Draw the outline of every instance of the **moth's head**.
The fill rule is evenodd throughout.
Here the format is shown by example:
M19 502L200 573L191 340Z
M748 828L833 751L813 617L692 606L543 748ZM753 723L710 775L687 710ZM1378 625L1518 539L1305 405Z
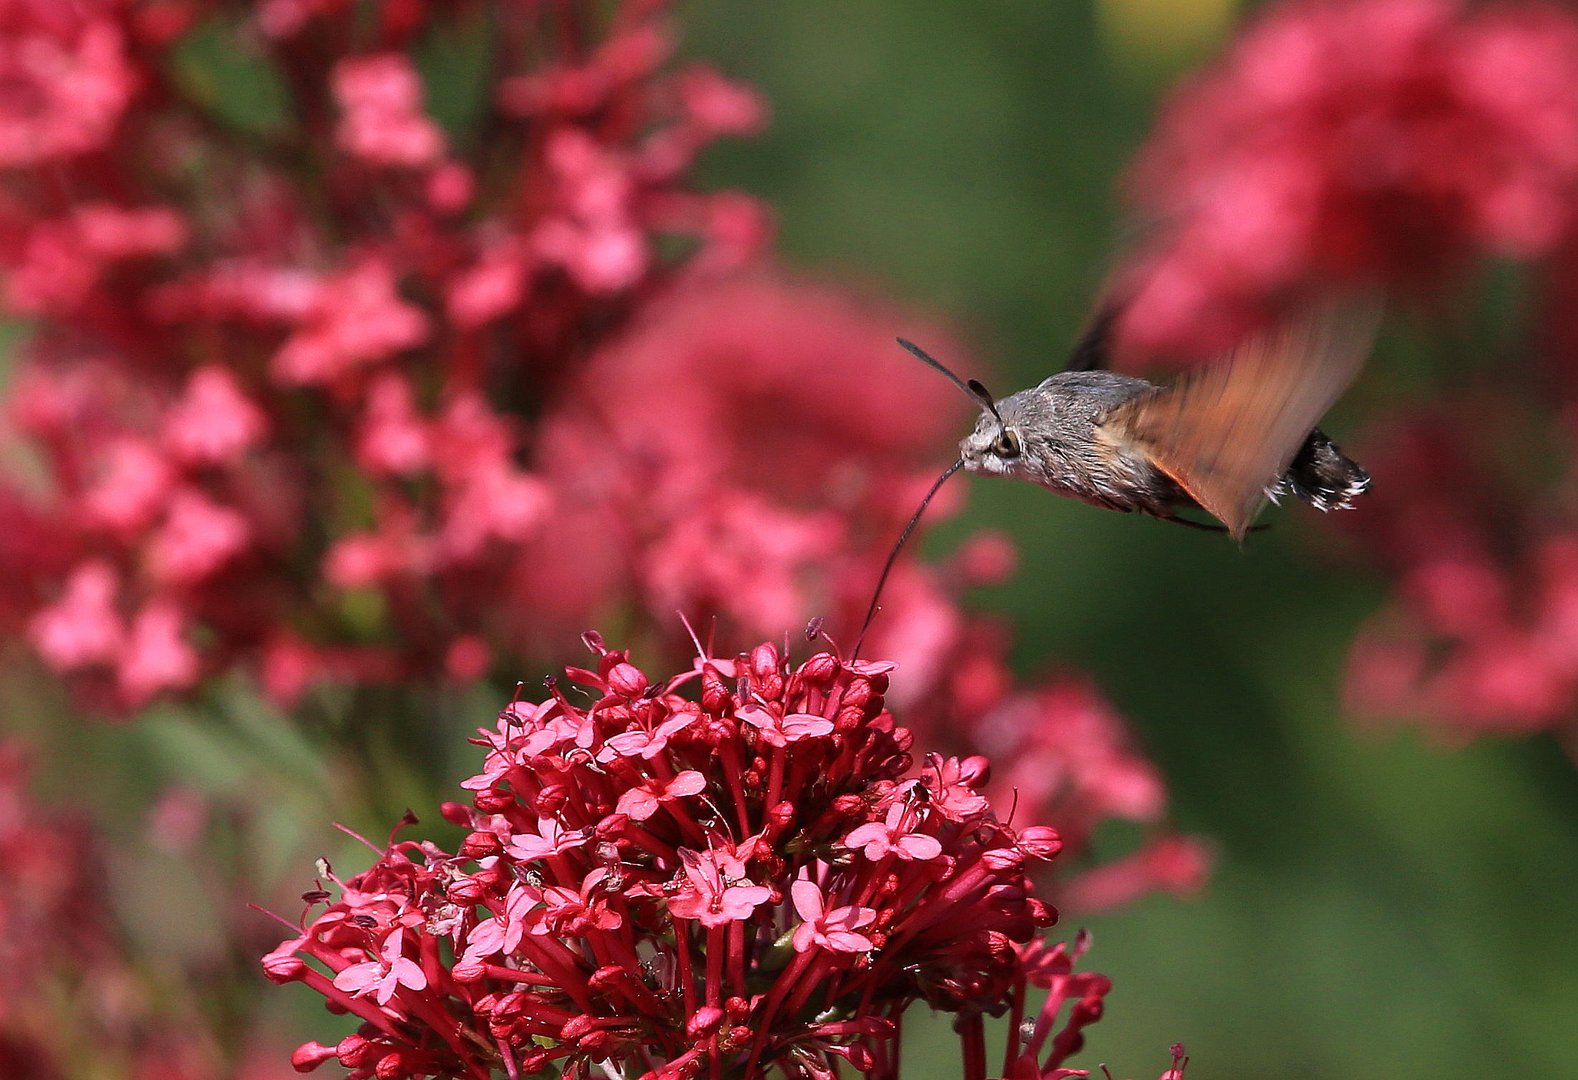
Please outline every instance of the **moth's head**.
M981 383L974 379L964 380L910 341L900 338L898 343L924 363L941 373L983 409L975 430L960 443L961 462L966 471L996 475L1012 474L1016 469L1023 450L1022 433L1011 412L1006 418L998 403ZM1011 411L1015 398L1010 398L1008 404Z
M968 472L992 475L1011 475L1020 468L1024 445L1021 431L995 411L982 411L973 432L960 441L960 454Z

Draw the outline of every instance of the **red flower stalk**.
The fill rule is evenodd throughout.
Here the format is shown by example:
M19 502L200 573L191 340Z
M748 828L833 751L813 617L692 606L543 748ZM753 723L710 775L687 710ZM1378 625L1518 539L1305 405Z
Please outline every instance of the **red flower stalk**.
M1309 0L1273 6L1238 38L1225 57L1177 93L1135 166L1129 183L1135 204L1160 222L1156 237L1124 285L1133 297L1120 322L1120 334L1138 348L1196 355L1218 350L1280 309L1332 284L1415 287L1439 284L1477 255L1532 259L1548 256L1573 228L1578 197L1578 20L1565 8L1539 3L1464 4L1452 0Z
M357 1077L526 1075L554 1065L567 1075L589 1075L594 1066L647 1077L839 1075L841 1062L865 1077L895 1077L904 1008L918 1000L957 1015L967 1079L985 1079L984 1017L1011 1012L1002 1076L1060 1078L1087 1025L1099 1018L1108 981L1072 968L1084 947L1045 946L1037 936L1056 916L1034 893L1026 868L1056 855L1062 843L1051 828L1010 828L981 795L986 763L929 757L912 776L911 735L884 708L890 663L847 661L827 650L794 667L770 644L732 660L699 658L689 672L656 682L590 633L598 670L568 669L575 691L551 681L545 701L513 703L477 742L488 749L483 771L462 785L474 792L471 806L446 804L444 817L471 830L454 855L426 842L392 841L371 869L342 883L339 896L263 961L275 982L301 981L364 1024L336 1046L307 1043L295 1055L299 1069L336 1058ZM1028 1001L1032 985L1050 992L1040 1009Z

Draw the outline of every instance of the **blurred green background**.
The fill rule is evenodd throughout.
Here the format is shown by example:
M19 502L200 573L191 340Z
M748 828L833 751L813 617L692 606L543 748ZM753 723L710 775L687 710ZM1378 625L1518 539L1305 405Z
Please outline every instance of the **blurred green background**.
M1360 619L1383 601L1384 581L1341 553L1337 537L1302 508L1285 511L1241 552L1222 538L1092 510L1025 486L973 481L968 511L931 539L944 548L966 528L998 526L1018 537L1025 561L1013 582L978 597L1015 619L1021 669L1086 668L1129 716L1172 786L1178 826L1215 840L1218 871L1204 896L1188 902L1161 897L1093 922L1093 965L1117 983L1082 1065L1108 1060L1121 1075L1156 1076L1171 1040L1183 1040L1194 1059L1190 1077L1569 1076L1578 1072L1578 773L1551 739L1445 747L1414 731L1363 732L1342 719L1337 698L1345 649ZM1045 378L1077 331L1122 227L1117 184L1167 85L1213 50L1238 16L1229 0L1118 0L931 5L810 0L777 5L704 0L688 4L687 50L758 86L773 106L773 123L764 138L715 150L707 179L760 193L778 210L784 256L796 268L881 284L904 299L951 315L988 363L1000 394ZM1328 427L1339 439L1396 400L1421 350L1395 335ZM910 1057L938 1077L956 1075L956 1052L938 1039L938 1053Z

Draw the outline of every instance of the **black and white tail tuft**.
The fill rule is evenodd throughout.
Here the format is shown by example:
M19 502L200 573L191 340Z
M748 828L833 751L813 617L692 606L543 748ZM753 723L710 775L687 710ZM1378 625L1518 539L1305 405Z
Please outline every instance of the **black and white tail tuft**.
M1292 460L1285 475L1267 494L1274 500L1282 494L1290 493L1319 510L1351 509L1353 499L1367 490L1371 482L1369 472L1343 454L1338 446L1319 429L1315 428Z

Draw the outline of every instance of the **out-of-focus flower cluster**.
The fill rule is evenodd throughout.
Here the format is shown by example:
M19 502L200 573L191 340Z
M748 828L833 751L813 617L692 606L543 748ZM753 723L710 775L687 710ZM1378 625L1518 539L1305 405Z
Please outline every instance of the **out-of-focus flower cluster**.
M455 854L426 841L392 841L370 869L308 899L301 931L264 959L265 971L277 982L302 982L363 1024L336 1044L306 1043L295 1054L298 1069L336 1059L356 1077L527 1075L555 1066L564 1075L614 1074L646 1077L899 1075L899 1036L906 1006L918 1001L957 1015L965 1078L986 1078L985 1017L1010 1013L1001 1076L1028 1079L1087 1075L1063 1066L1101 1011L1109 980L1073 968L1085 946L1046 945L1037 936L1056 916L1034 893L1026 866L1057 855L1062 842L1049 827L1010 828L983 797L986 760L929 757L912 773L913 738L884 707L891 663L848 661L825 649L795 667L770 643L731 660L700 657L684 674L656 681L590 634L598 670L571 669L542 702L514 701L477 741L488 749L483 771L465 782L472 805L446 804L444 818L469 830Z
M551 403L564 376L666 282L675 264L664 245L688 247L690 273L717 272L752 258L769 232L764 210L743 195L694 195L685 184L694 157L716 138L755 131L764 115L755 95L704 67L673 68L660 4L568 5L562 17L531 2L383 5L368 19L350 4L18 3L0 14L0 56L9 89L0 108L0 305L30 325L6 408L10 426L29 463L4 491L27 525L13 544L24 586L10 586L38 653L101 707L131 709L237 664L254 670L281 701L324 676L356 682L475 676L488 667L495 583L550 520L555 496L528 463L528 421ZM230 99L202 64L227 53L249 81L282 98L282 117ZM437 34L451 46L424 80L412 49ZM467 121L447 131L432 116L435 103Z
M1180 89L1134 167L1129 186L1136 205L1157 220L1156 234L1125 279L1132 298L1118 331L1134 347L1193 356L1218 351L1273 313L1335 283L1412 290L1448 283L1472 258L1487 255L1526 260L1548 257L1578 223L1578 24L1568 9L1540 2L1468 4L1455 0L1304 0L1272 6L1235 41L1223 59Z
M0 898L0 1076L44 1080L86 1076L165 1077L171 1080L201 1080L227 1074L245 1080L282 1080L287 1074L272 1047L265 1058L260 1046L230 1052L193 1004L195 997L181 989L173 993L131 960L107 885L108 846L74 806L43 802L29 790L29 757L17 742L0 742ZM249 1032L231 1032L236 1041L252 1042Z
M1542 405L1517 411L1506 395L1488 394L1390 424L1377 438L1376 466L1394 488L1354 530L1396 577L1394 602L1367 624L1352 650L1348 692L1353 707L1361 713L1422 719L1451 737L1555 730L1571 737L1578 714L1578 500L1574 500L1570 419L1553 427ZM1543 464L1530 465L1531 446L1548 445Z
M1578 702L1578 507L1573 498L1572 365L1578 354L1578 95L1578 19L1569 8L1538 2L1459 3L1454 0L1303 0L1268 7L1214 64L1178 91L1130 175L1131 197L1156 225L1118 281L1125 303L1116 328L1124 353L1189 355L1215 352L1267 318L1332 288L1380 288L1460 336L1468 271L1486 258L1519 263L1532 282L1534 324L1495 378L1454 386L1452 376L1434 378L1438 401L1380 418L1370 445L1358 447L1376 482L1362 509L1343 524L1395 580L1394 601L1364 627L1352 653L1348 699L1360 713L1416 716L1453 735L1573 728Z

